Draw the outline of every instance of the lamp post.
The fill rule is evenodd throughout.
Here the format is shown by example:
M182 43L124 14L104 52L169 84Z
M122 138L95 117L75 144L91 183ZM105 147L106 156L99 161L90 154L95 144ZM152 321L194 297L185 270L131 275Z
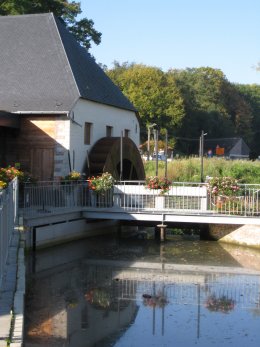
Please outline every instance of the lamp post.
M154 123L150 125L148 125L148 134L147 149L147 161L151 160L150 159L150 142L151 128L155 127L156 126L158 125Z
M205 131L202 130L200 138L200 150L201 166L201 183L205 182L204 181L203 165L204 151L204 136L205 136L208 134L203 132Z
M154 131L155 148L156 161L155 176L158 176L158 134L159 132L157 128L155 128Z
M166 128L165 141L165 177L167 180L167 166L168 150L168 132Z

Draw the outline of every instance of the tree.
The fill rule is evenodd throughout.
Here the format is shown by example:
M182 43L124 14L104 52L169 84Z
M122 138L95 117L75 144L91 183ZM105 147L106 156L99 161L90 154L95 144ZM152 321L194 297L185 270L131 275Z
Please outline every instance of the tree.
M183 119L182 125L179 131L180 136L191 138L199 137L202 129L208 133L208 138L227 137L239 136L243 137L246 142L250 141L252 133L251 125L252 119L251 109L249 104L235 86L228 81L222 71L208 67L195 68L182 70L172 70L168 72L174 76L178 87L184 100L185 110L185 116Z
M27 14L42 13L53 12L67 27L76 37L79 43L83 46L88 49L91 47L91 41L98 45L101 41L101 33L94 29L94 23L92 19L83 18L77 22L76 18L81 12L80 2L74 1L70 2L66 0L0 0L0 15L10 15Z
M252 110L250 105L239 91L234 84L230 83L226 85L225 91L226 107L231 117L232 122L234 125L235 135L243 138L248 144L251 143L252 137Z
M244 85L239 84L235 85L236 89L242 94L246 102L250 105L252 112L252 128L253 134L251 143L249 143L249 146L251 150L251 158L255 158L260 155L260 85L255 84L249 85Z
M162 131L162 133L167 129L170 135L172 134L174 129L180 125L184 112L183 101L174 80L169 78L161 69L155 67L151 67L140 64L128 63L119 64L118 62L114 62L114 68L106 71L108 75L129 99L132 102L139 112L141 120L141 137L143 141L146 140L147 125L149 124L156 123Z

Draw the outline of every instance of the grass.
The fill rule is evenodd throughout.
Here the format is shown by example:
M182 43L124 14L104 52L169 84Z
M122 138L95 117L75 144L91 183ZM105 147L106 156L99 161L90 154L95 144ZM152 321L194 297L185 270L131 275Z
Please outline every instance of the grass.
M234 160L229 160L222 158L203 158L203 167L204 179L206 176L217 177L223 177L227 176L236 178L241 183L260 183L260 161ZM191 158L175 159L172 161L167 163L167 175L168 179L177 182L200 182L201 172L201 158L193 157ZM155 161L144 162L146 177L153 176L155 175ZM165 163L159 160L158 167L158 177L164 177L165 173Z

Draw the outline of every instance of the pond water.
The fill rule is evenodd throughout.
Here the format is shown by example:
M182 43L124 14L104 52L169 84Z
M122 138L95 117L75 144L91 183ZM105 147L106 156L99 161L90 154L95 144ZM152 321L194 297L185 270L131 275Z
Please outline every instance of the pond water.
M260 251L246 248L205 241L176 239L160 244L152 240L120 239L113 236L99 237L101 236L51 248L47 250L37 251L36 258L28 257L28 269L25 324L25 347L39 346L94 347L114 347L179 346L185 347L194 346L202 347L216 346L257 347L260 342Z

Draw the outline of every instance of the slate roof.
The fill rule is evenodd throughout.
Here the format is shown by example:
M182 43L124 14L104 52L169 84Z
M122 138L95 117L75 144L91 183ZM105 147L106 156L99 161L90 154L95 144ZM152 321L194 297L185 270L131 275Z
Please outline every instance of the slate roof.
M0 16L0 109L12 112L54 112L66 112L71 110L76 101L81 98L137 112L131 103L113 83L85 49L79 45L73 35L69 33L65 27L51 12L47 14L41 14L10 16Z

